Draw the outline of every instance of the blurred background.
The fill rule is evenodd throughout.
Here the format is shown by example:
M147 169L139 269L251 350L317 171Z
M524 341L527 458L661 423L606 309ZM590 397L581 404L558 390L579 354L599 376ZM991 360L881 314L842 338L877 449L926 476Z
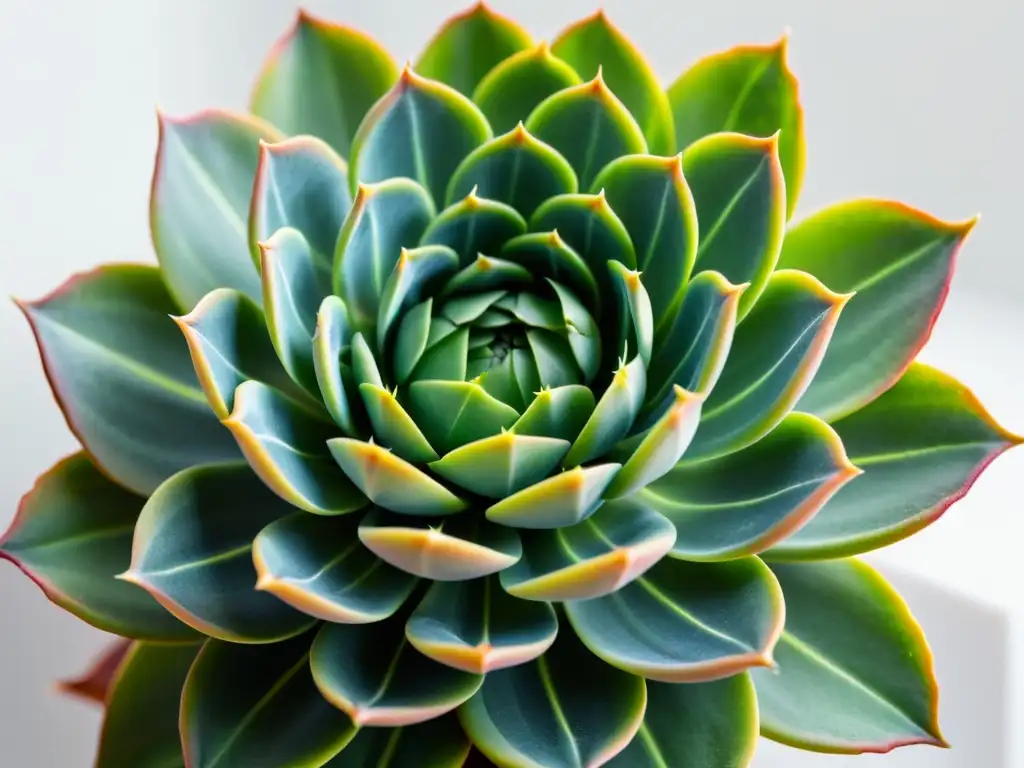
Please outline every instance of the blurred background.
M741 43L768 42L791 30L790 58L807 112L808 169L798 217L831 202L853 196L890 196L954 221L984 214L964 249L947 308L923 357L965 381L1008 429L1024 432L1024 308L1022 243L1024 155L1015 144L1024 118L1024 68L1019 65L1024 4L1016 0L951 1L942 7L924 0L839 2L808 0L748 0L671 3L666 0L605 0L608 14L647 54L666 85L699 56ZM147 220L148 189L156 143L155 106L176 115L214 105L244 110L252 80L267 50L293 19L297 5L283 0L0 0L0 293L35 299L74 273L105 261L152 261ZM1024 619L1021 485L1024 451L1003 456L982 478L969 498L916 538L872 557L903 591L932 641L942 691L941 716L952 751L918 748L883 757L849 758L798 754L766 743L755 763L756 767L1005 768L1024 765ZM0 764L14 768L90 766L100 713L53 693L53 679L78 672L105 639L51 605L8 563L0 563ZM76 447L49 393L26 325L12 303L0 304L0 440L0 529L36 476ZM413 58L439 23L466 4L452 0L308 0L306 9L370 31L401 60ZM595 9L595 0L493 0L492 7L516 17L540 38Z

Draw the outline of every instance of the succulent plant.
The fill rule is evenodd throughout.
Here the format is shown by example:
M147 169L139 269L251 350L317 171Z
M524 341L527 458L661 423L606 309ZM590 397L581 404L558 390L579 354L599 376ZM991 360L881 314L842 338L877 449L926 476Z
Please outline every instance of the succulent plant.
M249 116L211 109L183 119L161 116L150 219L158 266L114 264L74 277L45 299L23 305L57 401L83 449L46 472L24 499L0 547L57 605L121 639L86 674L63 687L106 706L97 766L436 768L491 764L511 768L732 768L749 764L758 735L812 751L863 754L914 744L942 745L930 649L905 603L858 555L907 537L935 521L1017 437L1000 427L961 383L915 359L944 303L957 253L975 220L951 224L891 200L845 201L790 224L804 178L804 119L784 40L704 57L664 90L641 53L599 12L539 45L518 25L480 3L446 23L416 62L400 71L387 51L363 33L301 13L258 76Z

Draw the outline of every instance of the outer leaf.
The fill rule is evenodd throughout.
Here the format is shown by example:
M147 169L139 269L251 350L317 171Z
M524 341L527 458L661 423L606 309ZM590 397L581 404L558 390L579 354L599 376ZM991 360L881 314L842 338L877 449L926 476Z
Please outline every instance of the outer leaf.
M577 466L571 470L557 474L519 491L490 506L486 511L487 518L503 525L523 528L552 529L575 524L587 518L597 510L601 503L602 495L620 468L619 464L609 463L584 467Z
M332 760L323 768L377 768L382 760L386 761L384 768L463 768L470 749L470 744L455 715L449 714L421 724L393 729L378 727L360 729L354 739Z
M445 453L475 440L493 435L512 426L519 418L518 412L489 394L478 384L471 382L439 381L416 381L409 388L409 406L411 414L429 440L440 452Z
M778 673L755 673L763 736L804 749L832 753L887 752L902 745L919 744L946 746L937 725L937 686L933 675L931 655L922 632L902 600L880 575L866 565L851 559L820 563L772 566L786 595L787 624L777 649Z
M463 199L448 206L431 224L423 236L421 245L446 245L459 254L459 265L466 267L481 254L492 255L498 253L506 241L526 232L526 223L521 214L506 203L477 196L477 187L475 184Z
M556 149L568 161L575 171L581 189L589 189L594 178L605 164L622 155L646 152L647 147L642 130L628 110L608 87L599 71L591 81L561 90L540 103L528 117L525 126L528 131Z
M354 191L356 182L376 182L395 177L412 178L430 192L436 204L442 201L452 174L462 158L493 136L486 119L473 103L456 91L442 83L417 75L407 66L395 86L367 114L353 141L350 163L350 182Z
M547 603L519 600L508 595L493 576L469 581L434 583L406 624L406 636L418 651L446 665L478 674L484 674L531 661L544 653L556 639L558 624L554 609Z
M413 590L416 580L381 561L361 544L358 537L358 518L351 516L336 518L316 516L299 512L273 522L259 533L253 543L252 555L258 577L256 588L270 593L304 613L329 622L359 624L380 621L396 612Z
M814 377L825 354L839 316L850 296L835 294L807 273L785 270L773 274L763 295L745 321L736 331L732 346L720 378L705 404L698 432L683 461L690 463L731 453L755 442L773 429L795 405Z
M212 637L238 643L265 643L291 637L309 628L314 620L269 595L252 590L256 578L251 555L252 540L264 526L290 513L290 507L268 490L245 464L203 466L180 472L161 486L145 504L136 526L130 568L117 578L141 586L183 622Z
M57 687L60 692L67 695L77 697L81 700L105 706L115 676L127 654L134 647L134 641L120 638L110 642L100 654L96 656L86 669L76 677L58 681Z
M316 328L312 338L313 365L323 402L336 423L347 436L356 436L362 431L359 417L363 415L354 401L355 388L350 367L341 362L343 350L351 344L352 332L347 307L342 299L332 295L324 299L317 313Z
M612 89L617 93L642 129L651 152L658 155L671 155L675 148L675 134L671 107L654 71L643 55L621 31L612 24L602 9L591 16L573 25L561 33L552 44L553 53L566 60L582 77L589 78L602 71Z
M631 741L642 723L647 703L645 682L601 662L586 650L569 627L564 627L550 650L535 662L489 673L479 693L458 711L462 725L480 751L496 764L517 768L554 765L575 768L596 768L607 763ZM530 713L526 716L508 716L510 712Z
M502 499L544 479L556 468L569 448L569 441L555 438L525 435L505 431L498 435L469 443L448 453L441 459L430 464L430 468L440 476L473 493L491 498Z
M683 169L695 202L701 236L696 256L696 272L716 271L734 284L749 284L740 300L738 318L742 319L759 297L776 265L782 246L786 222L786 186L779 155L779 134L763 139L732 133L720 133L697 141L683 153Z
M521 417L513 424L512 431L522 435L533 435L573 440L577 437L595 408L594 396L590 389L581 385L568 385L552 389L545 389L537 394Z
M594 516L574 525L553 530L523 532L523 558L515 565L500 574L501 585L512 595L526 600L586 600L615 592L641 575L661 559L672 548L676 535L671 522L636 499L625 499L607 503Z
M956 224L947 223L899 203L864 199L831 206L800 222L788 232L778 266L810 272L833 290L855 294L843 314L821 369L798 406L832 422L864 406L898 381L929 337L946 298L959 249L978 219Z
M336 432L331 425L310 416L272 389L258 382L250 381L241 385L237 391L235 408L230 418L224 422L234 435L252 469L273 492L292 505L315 514L343 514L360 508L366 504L366 499L331 462L327 442Z
M825 423L808 414L792 413L765 437L745 449L692 467L680 465L644 490L643 498L675 524L678 533L673 555L689 560L725 560L759 553L783 541L809 522L837 491L862 472L849 461L839 435Z
M197 644L191 645L138 643L133 645L114 677L100 736L95 768L120 768L131 765L140 768L185 768L177 722L181 691L188 672L201 646Z
M154 247L167 286L179 305L188 312L206 293L218 288L234 288L259 301L260 295L259 277L250 254L247 223L261 141L278 141L283 138L272 126L257 119L217 110L208 110L183 119L159 115L159 141L150 202L150 223Z
M785 612L782 592L768 567L755 557L724 563L690 563L669 558L661 561L640 578L610 595L594 600L573 601L565 604L568 617L583 642L598 656L613 666L650 679L670 683L698 683L726 678L750 668L773 666L771 654L783 627Z
M311 666L316 684L325 698L351 718L357 726L405 726L432 720L454 709L471 697L480 687L483 677L446 666L424 656L414 649L405 638L405 627L411 608L371 627L325 624L318 633L312 647Z
M755 690L749 673L742 673L719 681L684 685L647 681L648 705L643 724L638 734L624 751L608 764L609 768L666 768L670 766L692 766L696 768L745 768L751 764L759 735L759 719Z
M343 158L349 155L352 140L363 117L374 103L394 84L398 74L396 65L385 49L362 32L314 17L300 9L293 28L279 40L261 71L252 95L251 110L289 134L308 134L325 139Z
M134 587L114 579L130 563L132 535L145 500L113 483L100 473L82 452L64 459L39 478L32 490L23 497L11 525L0 540L0 558L10 560L40 587L51 601L85 621L103 630L125 636L153 640L178 641L196 639L196 633L169 613L148 595Z
M46 376L70 428L100 469L125 487L145 496L178 470L199 463L236 459L239 453L212 413L198 384L185 342L169 316L177 310L161 279L159 270L150 266L110 265L73 277L52 294L32 303L20 304L36 338Z
M1007 449L1022 442L1022 437L1008 433L994 421L975 396L962 384L948 375L916 361L894 387L867 406L833 424L853 462L866 474L840 491L809 523L770 551L771 559L827 559L849 556L887 545L915 533L938 519L951 505L964 496L986 467Z
M485 3L477 2L468 10L449 19L430 41L414 67L423 76L446 83L466 96L470 96L482 78L496 65L507 58L530 47L532 43L529 33L514 21L497 13Z
M668 97L673 111L678 149L683 150L706 135L722 132L736 132L755 137L769 137L780 131L779 154L785 178L788 216L792 216L803 182L806 151L803 112L799 99L797 80L788 66L788 38L784 37L772 45L741 46L703 58L678 78L668 89Z
M536 47L516 53L493 67L479 83L473 94L473 100L486 116L494 131L502 133L512 129L523 120L544 100L558 91L580 84L581 78L571 66L551 53L550 47L546 41L541 41Z
M324 764L354 738L356 727L319 695L311 677L309 646L311 636L307 634L281 643L248 647L211 640L204 647L188 675L181 698L180 729L188 765L197 768L224 768L246 765L302 766Z

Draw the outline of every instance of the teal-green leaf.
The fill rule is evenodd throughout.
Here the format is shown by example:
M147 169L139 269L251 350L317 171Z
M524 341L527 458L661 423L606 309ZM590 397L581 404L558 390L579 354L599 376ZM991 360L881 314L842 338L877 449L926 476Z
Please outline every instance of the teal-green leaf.
M306 614L328 622L358 624L381 621L396 612L415 587L416 579L384 563L361 543L358 536L359 517L355 516L327 517L298 512L275 521L260 531L253 543L252 555L257 574L256 588L269 593Z
M610 463L575 468L552 476L504 498L486 509L487 518L503 525L524 528L551 529L572 525L590 516L601 504L604 491L620 468L618 464Z
M392 366L396 385L405 385L426 349L429 338L433 300L429 298L407 311L401 321L395 339Z
M312 267L324 296L330 292L335 249L339 232L352 204L345 163L324 141L308 136L301 136L273 144L262 143L249 215L249 246L256 263L260 265L260 243L265 242L281 228L290 227L300 231L310 247Z
M343 350L350 347L352 332L347 308L342 298L332 295L324 299L317 313L316 328L312 340L313 364L323 403L336 423L347 437L361 434L361 412L358 407L351 367L342 363Z
M312 647L311 666L316 684L325 698L348 716L359 727L398 727L429 721L453 710L475 694L483 681L483 676L455 669L422 655L405 638L405 627L414 606L410 604L396 615L371 626L326 624L319 631Z
M669 155L674 152L676 143L671 106L655 72L640 50L609 19L603 9L574 24L559 34L552 44L552 52L566 61L584 78L590 78L601 72L611 88L621 99L642 129L651 152L658 155Z
M317 136L326 141L343 157L347 157L358 126L369 109L397 81L398 69L388 52L369 36L354 29L311 16L307 11L300 10L292 28L277 44L260 72L252 96L250 110L292 136L302 134Z
M241 385L236 392L236 406L229 419L224 422L235 437L249 464L266 485L289 504L315 514L342 514L359 509L366 504L366 499L338 469L331 459L326 442L337 434L336 426L312 416L299 408L276 391L259 382L250 381Z
M641 357L635 356L629 364L621 364L614 374L610 384L598 401L595 409L579 434L564 462L564 466L568 468L580 465L604 455L618 442L627 436L636 419L646 391L646 368Z
M647 152L647 146L642 130L625 106L608 87L599 71L591 81L558 91L539 104L528 117L525 126L529 132L559 152L575 170L580 189L587 190L603 166L617 157Z
M744 449L694 466L680 465L642 491L643 499L674 523L679 534L672 554L692 561L733 559L759 553L781 542L812 520L833 495L862 471L851 463L837 432L815 416L792 412L765 437Z
M632 740L641 725L647 704L646 688L644 680L606 665L588 652L569 626L563 626L551 648L535 661L490 673L477 695L459 709L460 721L477 748L492 761L508 768L534 768L538 766L558 766L562 768L589 768L606 764Z
M261 141L275 142L283 138L276 129L260 120L219 110L207 110L186 118L159 117L159 140L150 201L150 226L156 255L169 290L182 310L190 311L203 296L217 288L234 288L258 301L260 297L259 277L249 246L248 221L254 178L259 160Z
M465 380L467 373L469 335L471 330L467 327L460 327L437 343L428 348L411 375L411 380L441 380L460 381Z
M596 311L600 305L598 284L594 274L583 258L563 240L557 231L525 234L509 240L502 249L502 257L528 270L537 278L549 278L567 287L592 311Z
M533 275L527 268L511 261L491 257L478 253L475 259L447 282L441 293L442 296L456 295L496 289L508 290L529 285L532 281Z
M373 183L396 177L412 178L429 192L437 206L443 201L451 176L462 159L493 136L485 117L469 99L445 84L419 75L407 67L396 84L367 114L353 141L350 162L350 186L355 189L357 183Z
M757 558L746 558L724 563L692 563L666 557L633 581L609 595L593 600L573 600L565 605L568 618L586 646L607 663L637 675L667 683L700 683L726 678L752 668L772 666L772 652L782 630L785 614L782 590L769 568Z
M100 469L122 485L144 496L152 492L161 482L181 469L198 464L238 459L238 449L218 421L198 383L187 344L171 317L178 311L156 267L136 265L108 265L74 277L44 299L20 305L35 335L45 374L71 430Z
M349 320L356 329L368 333L375 327L380 304L387 281L400 257L402 249L417 243L436 213L428 192L410 179L394 178L375 184L360 184L352 206L342 226L335 248L333 282L334 292L343 299L350 313Z
M460 381L417 381L410 386L408 393L410 413L431 443L442 455L470 442L497 434L503 429L511 428L520 415L516 410L495 398L477 383Z
M365 383L359 387L372 427L374 437L400 457L414 463L430 462L438 459L438 455L429 444L415 423L402 406L393 393L373 384Z
M568 385L552 389L545 389L538 393L524 413L512 426L512 431L521 435L533 435L574 441L593 412L595 405L594 395L590 389L582 385Z
M336 755L355 736L356 728L346 716L333 707L322 697L314 684L310 670L310 643L313 637L308 633L293 639L269 645L247 646L211 640L201 650L186 680L181 699L180 728L188 766L196 768L233 768L237 766L297 766L322 765Z
M475 494L496 499L502 499L547 477L558 465L571 445L565 439L519 434L513 431L505 432L464 445L448 453L441 459L430 464L431 470L447 480Z
M705 57L681 75L667 90L674 117L677 149L683 150L707 135L722 132L735 132L762 139L780 132L779 155L785 178L788 216L792 216L803 182L806 152L803 111L800 103L797 81L788 64L788 37L783 37L774 44L741 46Z
M778 267L808 271L834 291L854 294L837 326L821 368L797 407L812 413L832 422L861 408L897 382L926 342L944 305L959 250L978 219L955 224L941 221L919 210L888 201L860 199L828 207L794 225L787 233Z
M588 600L615 592L647 571L671 549L676 537L675 529L668 520L637 499L623 499L606 503L593 515L575 524L568 520L560 526L551 525L548 530L522 531L523 558L499 576L503 588L517 598L545 601Z
M127 765L139 768L185 768L178 726L178 716L182 689L188 672L202 645L135 643L129 650L112 680L100 736L95 768L122 768Z
M133 532L145 499L116 485L97 469L82 452L61 460L37 480L35 486L22 499L12 523L0 540L0 559L9 559L37 584L51 601L97 628L123 636L149 640L178 641L198 638L194 630L182 623L145 592L114 578L130 564Z
M463 198L445 208L430 225L420 241L420 245L443 245L452 248L459 256L459 264L463 267L467 266L480 255L496 255L507 241L526 232L526 222L520 213L506 203L477 195L477 187L473 186Z
M749 673L742 673L718 681L682 685L647 681L648 705L643 724L639 732L626 749L606 766L614 768L747 768L753 759L759 736L759 719L755 690Z
M561 307L564 332L576 362L583 376L584 383L590 384L599 373L603 350L599 327L595 319L572 291L548 277L547 281L554 292ZM641 314L643 310L643 298L640 296L638 304Z
M129 651L137 642L122 636L107 642L99 652L95 654L86 667L76 675L63 678L57 682L56 689L60 694L77 698L83 702L106 705L114 677Z
M236 643L268 643L296 635L310 627L314 619L291 608L270 595L255 590L256 575L251 554L253 540L264 526L294 511L269 490L245 464L222 464L197 467L181 472L164 483L146 502L135 529L130 567L118 578L146 589L179 619L209 636Z
M634 155L616 159L603 168L592 184L592 192L603 191L611 208L621 221L630 237L636 256L635 265L623 262L630 269L639 270L650 297L656 329L670 320L682 299L695 261L698 244L698 220L693 196L684 177L681 155L669 158L646 155Z
M356 332L352 338L350 353L353 382L357 387L367 384L380 388L384 387L383 379L372 348L362 333Z
M919 531L939 519L950 506L965 495L987 466L1006 450L1022 442L1022 437L1009 433L996 422L969 389L953 377L916 361L893 387L864 408L832 424L853 463L865 473L838 492L810 522L767 553L771 559L827 559L850 556L888 545Z
M477 86L473 94L473 100L485 115L496 133L505 133L527 118L540 103L553 94L566 88L580 84L581 78L571 66L551 53L550 46L546 41L542 41L537 46L514 54L492 68Z
M399 317L439 288L446 280L458 270L459 260L457 253L451 248L441 245L428 245L417 248L401 250L399 258L386 282L380 301L377 319L377 349L386 349L389 334Z
M781 270L773 273L763 294L743 323L736 329L732 345L720 377L705 403L698 431L683 461L689 463L725 455L755 442L773 429L798 402L819 369L837 322L850 296L834 293L809 274L793 270Z
M419 724L401 728L370 727L360 729L354 739L331 761L325 764L324 768L381 768L381 760L385 761L384 768L464 768L471 744L453 713Z
M425 655L449 666L478 674L483 674L529 662L543 654L554 642L558 629L558 621L554 609L547 603L517 599L505 592L496 578L492 576L468 581L439 582L432 585L406 624L406 636L415 648Z
M945 746L937 721L937 688L926 638L901 598L884 578L864 563L849 559L818 563L772 565L786 598L786 628L776 649L778 672L754 671L763 736L802 749L830 753L887 752L897 747L918 744Z
M738 317L741 321L760 295L779 258L786 227L786 187L779 155L779 136L756 138L736 133L719 133L699 140L686 149L682 156L683 172L695 200L700 236L695 263L695 272L715 271L734 284L748 284L739 304Z
M613 348L618 351L629 350L630 354L638 354L645 366L650 364L653 346L654 330L654 320L650 297L640 278L640 272L628 269L619 261L608 261L607 267L611 273L613 289L616 300L616 312L619 329L618 343Z
M449 205L474 191L480 196L507 204L528 219L543 202L552 196L577 192L578 182L572 167L556 150L532 136L520 122L516 128L493 139L475 150L463 160L454 173L448 188L447 201Z

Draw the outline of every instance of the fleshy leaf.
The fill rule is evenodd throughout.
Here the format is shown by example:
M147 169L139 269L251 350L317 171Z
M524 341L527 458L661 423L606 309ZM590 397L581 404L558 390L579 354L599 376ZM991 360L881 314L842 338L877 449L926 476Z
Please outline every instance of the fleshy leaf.
M435 290L457 271L459 264L457 252L443 245L429 245L413 249L402 249L398 260L385 286L380 302L377 320L377 344L379 349L387 348L388 335L398 318Z
M331 761L325 764L324 768L367 768L379 766L381 760L386 761L385 768L469 768L470 764L465 762L470 749L470 744L455 715L449 714L420 724L398 728L370 727L360 729L354 739Z
M393 366L395 381L399 386L406 383L426 349L429 338L433 300L428 298L407 311L401 321L395 338Z
M378 622L395 613L415 587L416 579L389 566L364 547L358 537L359 518L355 516L325 517L299 512L280 519L260 531L253 544L253 559L258 577L255 588L269 593L304 613L329 622L359 624Z
M357 182L370 183L396 177L411 178L428 190L436 205L444 200L447 187L453 172L464 157L494 136L485 117L469 99L445 84L419 75L407 66L393 88L368 112L353 141L350 162L350 184L354 190Z
M416 381L409 388L409 407L411 414L431 443L442 455L463 445L498 433L504 428L509 428L520 418L517 411L489 394L478 383L453 381Z
M145 499L116 485L99 472L83 453L77 453L62 460L37 480L35 486L22 498L14 519L0 541L0 559L9 559L37 584L51 601L99 629L124 636L152 640L175 641L197 639L196 632L169 613L144 591L115 579L130 563L133 532Z
M819 369L839 317L850 296L835 294L809 274L791 270L774 272L763 294L743 323L736 330L731 348L720 377L705 403L698 431L683 461L690 463L731 453L755 442L772 430L798 402Z
M490 255L498 253L506 241L524 233L526 229L526 223L521 214L505 202L478 196L476 185L463 198L444 209L423 235L420 245L446 245L459 254L459 265L465 267L481 254Z
M197 381L186 342L170 317L178 312L156 267L137 265L108 265L70 279L51 295L37 301L20 305L35 335L45 373L70 428L98 467L120 484L145 496L178 470L197 464L238 459L238 450L213 413Z
M887 752L897 747L915 744L946 746L937 723L937 689L930 652L922 632L899 595L876 571L855 560L837 560L829 562L772 566L785 594L787 613L786 628L776 649L778 672L754 672L761 718L761 733L768 738L807 750L829 753Z
M742 320L760 295L779 258L786 227L786 188L779 155L779 134L763 139L736 133L720 133L698 140L682 154L683 170L695 202L700 235L695 264L695 272L715 271L731 282L748 286L740 299L738 319Z
M367 35L357 30L317 18L302 9L291 30L279 40L261 71L252 94L251 110L290 135L313 135L326 141L343 157L347 157L358 126L369 109L396 81L398 74L397 66L385 49Z
M341 360L343 350L350 345L352 334L347 307L342 299L332 295L324 299L317 313L316 326L312 341L313 360L315 373L323 402L334 421L347 436L357 436L361 432L358 416L362 415L350 398L355 396L354 385L350 366L346 369Z
M557 231L525 234L509 240L502 249L502 257L528 270L536 277L547 277L566 286L589 308L593 311L599 307L599 293L597 281L587 262L563 240Z
M602 356L602 344L598 324L576 296L567 288L548 278L548 283L554 292L561 307L564 332L576 362L583 376L583 381L588 384L592 382L599 372ZM643 309L642 296L639 305Z
M642 130L628 110L608 87L599 71L589 82L563 89L544 100L530 114L524 126L529 132L558 151L575 170L580 189L588 190L601 168L618 156L647 152L647 147Z
M621 365L615 373L610 384L598 402L595 409L578 436L564 462L564 467L573 467L602 456L620 440L627 436L636 419L646 391L646 369L642 358L636 356L629 364Z
M596 514L576 524L549 530L527 531L522 532L523 556L519 562L499 575L502 586L512 595L521 599L548 601L587 600L615 592L639 577L665 556L676 540L676 531L669 521L636 498L607 502Z
M167 286L180 308L189 312L204 295L217 288L234 288L258 301L260 297L259 276L249 247L248 218L261 141L275 142L284 138L276 129L260 120L219 110L207 110L186 118L170 118L159 114L159 140L150 201L150 226L156 255Z
M624 349L636 352L642 359L645 366L649 365L652 353L654 332L654 321L650 297L641 281L639 272L625 267L620 261L608 261L607 266L611 273L613 289L618 300L616 310L619 328L618 342L615 346L616 351Z
M1005 451L1023 441L997 424L969 389L949 375L916 361L892 388L864 408L833 424L852 462L863 469L865 474L838 492L810 522L769 552L770 559L827 559L850 556L893 543L937 521L950 506L965 495L984 469Z
M574 441L593 412L595 407L594 395L589 388L581 385L568 385L552 389L545 389L538 393L524 413L512 426L512 431L521 435L534 435Z
M374 437L400 457L415 464L437 460L438 456L393 393L373 384L365 383L360 385L360 390L372 427Z
M681 75L668 89L668 97L674 114L677 148L683 150L707 135L722 132L735 132L762 138L781 132L779 139L779 154L785 178L788 216L792 216L803 182L806 152L803 111L799 99L797 80L788 66L788 38L784 37L772 45L745 45L705 57Z
M461 327L428 349L410 377L414 380L442 380L463 381L467 375L469 332L469 327Z
M668 683L700 683L726 678L751 668L772 666L772 652L782 630L785 613L782 590L769 568L757 558L747 558L724 563L691 563L666 557L630 584L609 595L595 600L569 601L565 607L569 620L587 647L607 663L646 678Z
M119 638L111 642L93 659L85 670L76 676L58 681L57 688L62 694L79 698L84 701L105 706L116 674L129 651L134 647L135 642L129 639Z
M462 726L480 751L498 765L525 768L556 765L568 768L591 768L606 764L632 740L642 723L647 702L645 681L603 663L587 651L570 627L563 626L550 650L533 662L489 673L479 693L458 711ZM529 713L529 717L509 715L513 712Z
M114 678L100 734L95 768L122 768L127 765L142 768L185 768L178 726L178 714L182 687L191 666L201 646L197 644L161 644L137 643L131 647Z
M492 68L477 86L473 94L473 100L485 115L495 132L503 133L512 129L521 121L525 120L538 105L554 93L581 83L581 78L571 66L551 53L550 47L545 40L536 46L514 54Z
M309 628L314 619L293 609L273 596L253 590L256 578L251 551L253 539L264 526L294 511L270 491L244 463L201 466L180 472L163 484L146 502L135 529L130 568L117 578L145 589L180 620L209 636L235 643L268 643L296 635Z
M287 641L268 645L246 646L212 640L203 647L187 677L181 698L180 730L188 765L195 768L230 768L234 766L277 765L322 765L339 752L355 736L356 728L345 715L330 705L319 693L310 674L310 633Z
M450 515L465 509L466 503L436 481L410 463L378 445L349 438L334 438L327 443L331 453L348 478L375 504L387 509L407 515L422 516Z
M622 32L612 24L602 9L591 16L571 26L560 34L552 44L552 52L566 61L584 78L591 78L601 70L609 85L616 92L642 129L651 152L658 155L671 155L675 148L675 134L671 107L656 74L644 56Z
M445 518L439 521L426 520L409 515L395 515L375 508L360 522L358 534L363 544L385 561L406 572L423 578L442 582L475 579L503 570L518 561L522 553L519 537L514 530L494 524L469 513Z
M375 184L361 184L337 239L334 260L334 292L343 299L349 311L349 320L358 331L368 332L374 328L386 283L400 257L403 248L418 241L435 215L435 208L427 192L412 180L394 177Z
M359 509L366 504L366 500L331 460L326 442L337 433L333 425L310 416L271 388L251 380L237 389L235 408L225 425L231 430L251 467L267 486L288 503L308 512L327 515L342 514Z
M313 644L310 661L314 679L324 698L351 718L358 727L400 727L433 720L453 710L475 694L483 681L483 676L455 669L420 654L405 638L405 628L412 606L373 626L326 624L320 629Z
M759 553L783 541L809 522L829 499L862 471L850 463L839 436L831 427L810 414L791 413L768 435L745 449L691 467L680 465L642 492L644 500L673 522L679 534L672 554L688 560L725 560Z
M373 350L362 333L357 332L352 339L350 352L353 382L357 387L367 384L383 389L384 383Z
M575 468L555 475L523 489L489 507L486 511L487 518L503 525L521 528L552 529L575 524L593 514L601 504L602 495L620 468L618 464L611 463Z
M958 252L977 219L955 224L944 222L899 203L866 199L831 206L794 225L787 234L778 267L802 270L814 275L832 290L855 294L840 319L818 374L798 404L801 410L814 413L831 422L862 408L898 380L927 341L946 299Z
M405 634L412 645L422 653L446 665L478 674L484 674L531 661L545 652L555 640L558 624L554 609L547 603L521 600L508 595L494 576L470 581L439 582L432 585L408 621Z
M525 267L511 261L478 254L475 259L447 282L441 294L442 296L455 295L495 289L510 289L529 285L533 279L532 273Z
M648 704L644 722L638 734L624 751L608 764L608 768L667 768L676 766L698 768L746 768L751 764L759 737L759 719L755 690L749 673L741 673L722 680L684 685L647 681Z
M569 442L563 439L519 434L512 431L506 431L497 435L472 442L446 454L443 458L430 464L431 470L447 480L478 495L496 499L502 499L544 479L555 469L569 448Z

